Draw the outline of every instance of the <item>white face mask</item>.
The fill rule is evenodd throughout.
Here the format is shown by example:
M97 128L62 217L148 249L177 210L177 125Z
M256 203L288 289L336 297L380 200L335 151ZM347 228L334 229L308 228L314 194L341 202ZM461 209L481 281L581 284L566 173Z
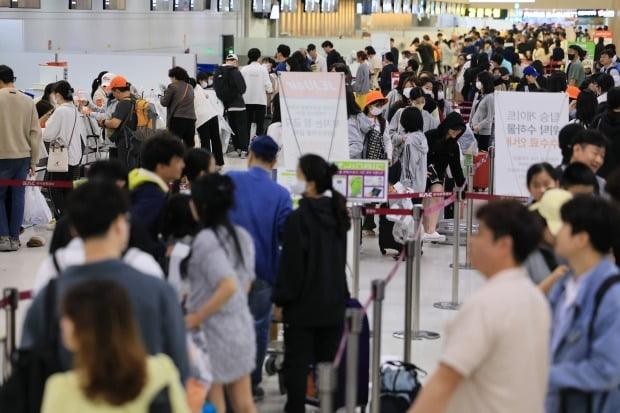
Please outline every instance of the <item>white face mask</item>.
M57 101L54 94L51 94L50 97L50 103L55 106L57 105Z
M444 92L442 91L438 91L438 100L444 100L445 96Z
M208 86L208 82L206 81L202 81L201 80L200 85L203 89L206 89Z
M432 89L423 89L424 93L427 95L432 96L433 94L433 93Z
M403 95L407 98L411 97L410 96L410 92L411 92L413 88L411 87L407 87L409 88L404 88L403 91Z
M372 115L377 116L381 114L383 110L383 107L381 107L371 106L369 110L369 111Z
M475 85L477 90L478 89L481 93L483 90L483 86L481 82L479 81L477 81Z
M297 182L291 187L291 191L293 195L296 195L301 196L306 190L306 182L302 180L297 180Z
M261 65L267 69L267 71L269 71L271 70L271 65L268 63L264 63Z

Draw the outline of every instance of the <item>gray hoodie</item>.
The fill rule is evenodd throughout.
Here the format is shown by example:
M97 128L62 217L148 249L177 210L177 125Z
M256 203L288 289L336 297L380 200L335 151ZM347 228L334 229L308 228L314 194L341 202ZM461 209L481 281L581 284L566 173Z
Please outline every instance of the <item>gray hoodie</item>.
M400 182L406 187L411 189L416 192L422 192L426 190L427 172L427 154L429 150L427 139L423 132L419 131L406 134L406 139L403 145L403 153L400 159L401 163L401 177Z

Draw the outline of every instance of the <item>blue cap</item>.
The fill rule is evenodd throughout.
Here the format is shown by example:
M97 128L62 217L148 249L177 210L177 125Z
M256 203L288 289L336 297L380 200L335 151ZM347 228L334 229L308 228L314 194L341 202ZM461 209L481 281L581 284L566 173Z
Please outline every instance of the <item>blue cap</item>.
M264 159L270 161L275 160L279 149L278 145L273 138L267 135L258 135L252 142L249 149L254 153Z
M528 66L524 68L523 73L524 76L527 75L538 77L540 76L539 72L532 66Z

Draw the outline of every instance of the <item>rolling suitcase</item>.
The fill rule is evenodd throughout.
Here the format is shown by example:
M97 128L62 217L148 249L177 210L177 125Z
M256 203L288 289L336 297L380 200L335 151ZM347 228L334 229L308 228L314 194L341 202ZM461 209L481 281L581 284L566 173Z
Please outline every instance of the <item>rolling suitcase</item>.
M361 412L364 412L368 404L369 398L370 365L370 329L368 319L365 314L362 321L362 328L359 337L358 371L357 380L357 400L356 407L361 408ZM337 388L334 397L334 407L338 409L345 406L346 394L346 378L347 354L346 347L337 370ZM308 381L306 402L311 405L318 406L318 383L316 383L317 375L313 368L308 377ZM347 302L347 308L363 308L357 299L351 298Z
M490 168L489 158L487 157L486 161L481 164L475 171L474 180L473 185L475 190L487 190L489 186L489 166ZM481 159L487 155L487 153L482 151L474 156L474 164L477 164Z

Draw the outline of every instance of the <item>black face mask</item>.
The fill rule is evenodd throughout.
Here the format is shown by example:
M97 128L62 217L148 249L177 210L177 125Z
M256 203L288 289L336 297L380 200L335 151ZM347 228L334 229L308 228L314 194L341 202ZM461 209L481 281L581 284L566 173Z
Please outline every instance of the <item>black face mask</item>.
M572 61L575 57L575 54L568 54L568 59Z

